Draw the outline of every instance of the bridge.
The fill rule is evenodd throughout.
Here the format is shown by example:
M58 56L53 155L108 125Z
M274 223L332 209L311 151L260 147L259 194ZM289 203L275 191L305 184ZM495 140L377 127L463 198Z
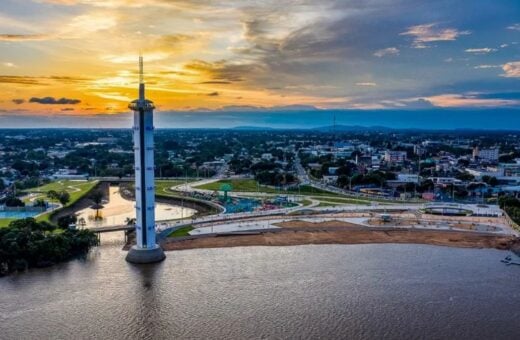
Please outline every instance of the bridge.
M117 225L113 226L101 227L89 228L89 230L95 233L102 233L120 231L131 231L135 229L135 225Z
M90 180L96 180L102 182L135 182L135 177L128 177L108 176L102 177L96 176L92 176L87 178ZM189 177L188 178L184 177L156 177L155 179L160 181L163 180L193 180L193 178Z

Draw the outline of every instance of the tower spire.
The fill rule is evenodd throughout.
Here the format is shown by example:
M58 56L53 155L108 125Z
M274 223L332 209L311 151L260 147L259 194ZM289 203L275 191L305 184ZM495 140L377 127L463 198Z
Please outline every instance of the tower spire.
M143 84L144 82L143 62L143 58L140 52L139 57L139 84Z
M140 101L144 101L145 99L145 90L144 79L143 62L143 58L140 52L139 59L139 99Z

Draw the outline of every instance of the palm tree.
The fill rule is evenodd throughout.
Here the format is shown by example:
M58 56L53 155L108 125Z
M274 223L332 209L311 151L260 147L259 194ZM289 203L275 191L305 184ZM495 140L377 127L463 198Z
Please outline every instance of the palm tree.
M95 191L91 194L91 198L94 203L94 204L93 208L96 209L96 213L95 218L97 221L99 218L99 209L103 208L103 206L101 205L104 194L100 191Z

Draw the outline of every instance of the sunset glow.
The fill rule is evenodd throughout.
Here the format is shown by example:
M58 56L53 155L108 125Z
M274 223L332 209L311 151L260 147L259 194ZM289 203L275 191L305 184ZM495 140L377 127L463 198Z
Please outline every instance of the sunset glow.
M479 1L441 2L423 1L378 1L374 2L340 1L249 1L85 0L43 0L25 1L5 0L0 13L0 91L1 115L74 115L115 114L127 112L127 103L136 97L136 65L139 51L145 56L147 88L159 111L188 111L224 109L231 106L273 107L295 105L310 105L318 108L365 109L407 108L424 107L520 107L519 78L520 6L514 2ZM473 6L480 7L478 12L472 11Z

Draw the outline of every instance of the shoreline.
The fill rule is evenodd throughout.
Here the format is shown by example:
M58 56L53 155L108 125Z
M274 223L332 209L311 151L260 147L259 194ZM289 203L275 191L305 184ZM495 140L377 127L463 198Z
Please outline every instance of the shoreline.
M371 244L382 243L423 244L467 248L493 248L503 250L511 250L519 246L520 239L514 236L486 233L444 230L414 229L374 227L358 227L304 228L281 228L244 235L229 234L219 235L192 236L180 238L166 238L160 243L164 251L172 251L203 248L217 248L247 246L289 246L313 244Z

